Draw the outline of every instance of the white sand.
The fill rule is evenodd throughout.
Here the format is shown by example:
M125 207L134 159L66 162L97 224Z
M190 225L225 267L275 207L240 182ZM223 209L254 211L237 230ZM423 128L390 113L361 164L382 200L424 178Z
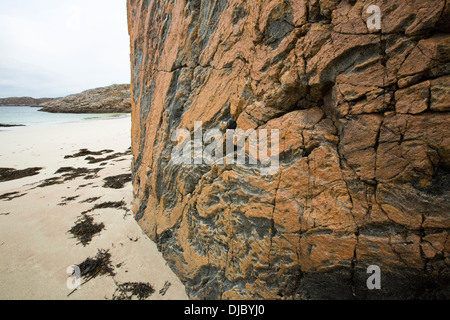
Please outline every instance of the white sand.
M118 284L129 282L149 283L156 290L148 299L187 299L184 286L170 269L152 241L143 234L130 212L120 209L98 209L89 213L97 223L103 223L105 227L85 248L68 232L82 212L90 209L96 204L112 201L125 201L127 208L131 207L132 190L129 182L121 189L103 188L104 178L130 172L130 155L108 161L95 179L87 180L81 177L64 183L41 188L37 186L41 180L61 176L54 173L61 167L88 168L100 168L100 163L88 164L84 157L64 160L64 155L71 155L84 148L93 151L109 149L119 152L125 152L130 146L130 117L119 119L99 120L45 127L16 128L0 132L0 167L23 169L31 167L44 167L39 175L12 181L0 183L0 195L17 191L22 196L11 200L0 200L0 299L112 299ZM65 273L69 266L79 264L89 257L94 257L99 249L109 250L116 275L112 277L107 275L97 277L82 285L81 289L68 296L71 291L66 284L69 274ZM64 197L78 197L62 206L58 205ZM79 203L91 197L102 197L93 203ZM168 281L171 285L165 294L159 292Z
M61 125L30 127L19 127L11 129L0 130L0 167L22 169L32 167L44 167L40 175L6 183L0 183L0 192L11 188L18 187L52 177L55 171L63 166L74 166L79 165L86 166L82 158L69 161L63 156L73 154L83 148L95 151L111 149L121 152L125 151L131 145L130 118L100 120L92 120L79 123L70 123Z

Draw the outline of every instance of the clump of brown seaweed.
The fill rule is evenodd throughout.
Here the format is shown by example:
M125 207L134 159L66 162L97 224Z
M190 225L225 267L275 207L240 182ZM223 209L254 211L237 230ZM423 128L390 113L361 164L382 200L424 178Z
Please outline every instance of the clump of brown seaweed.
M128 283L119 284L113 296L113 300L132 300L133 297L135 297L139 300L143 300L148 298L150 296L155 292L154 288L148 283L126 282Z
M105 227L103 223L98 224L94 222L94 218L84 213L82 213L82 216L78 219L73 227L69 231L74 237L78 239L80 243L84 246L88 245L92 240L94 236L102 231Z
M131 182L132 178L131 174L124 174L120 175L107 177L104 180L105 182L103 186L105 188L120 189L124 188L124 185L129 182Z
M12 168L0 168L0 182L4 182L9 181L20 179L26 177L37 175L44 168L36 167L34 168L29 168L21 170L17 170Z
M115 275L114 268L111 261L111 255L108 250L99 249L95 257L93 258L89 257L85 259L81 264L76 265L80 271L80 277L84 279L84 284L93 279L99 276L108 275L114 277ZM74 293L76 289L67 295L69 296Z

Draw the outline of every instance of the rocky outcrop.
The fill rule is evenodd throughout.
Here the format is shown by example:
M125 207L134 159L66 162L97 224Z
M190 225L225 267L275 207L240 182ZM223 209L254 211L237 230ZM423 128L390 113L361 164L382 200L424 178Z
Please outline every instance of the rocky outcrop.
M130 113L131 109L130 86L127 84L123 84L119 85L114 85L85 91L79 94L75 94L46 103L42 105L43 107L40 111L55 113Z
M132 55L132 135L134 202L133 211L142 228L158 245L165 258L184 283L191 298L207 299L416 298L449 298L450 262L450 104L450 67L449 2L444 0L378 1L281 0L270 1L243 0L128 0L128 16ZM177 165L170 159L176 143L170 140L176 129L187 129L193 134L195 121L203 121L203 128L278 129L280 133L280 169L273 175L263 175L246 165ZM370 265L380 266L382 290L368 290L366 283ZM369 30L367 21L374 18L367 10L371 4L381 8L381 30Z
M38 107L45 103L49 102L54 100L54 98L39 98L39 99L28 97L11 97L9 98L1 98L0 101L0 106L21 106Z

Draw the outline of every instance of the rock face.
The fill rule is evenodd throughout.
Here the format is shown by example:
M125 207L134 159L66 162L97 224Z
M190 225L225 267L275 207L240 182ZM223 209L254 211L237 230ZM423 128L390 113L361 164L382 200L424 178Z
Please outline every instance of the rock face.
M131 112L130 84L122 84L120 85L114 85L85 91L79 94L75 94L46 103L42 104L43 107L40 111L55 113L127 113Z
M52 98L42 98L38 99L29 97L12 97L8 98L4 98L0 99L0 106L23 106L38 107L42 105L44 103L49 102L55 100Z
M128 16L132 55L132 137L134 198L133 211L142 228L158 245L166 260L184 283L191 298L208 299L286 299L449 298L450 276L450 67L449 2L444 0L374 1L289 0L262 1L256 0L128 0ZM170 139L177 128L194 132L194 121L203 121L203 128L280 129L280 168L276 174L266 177L245 165L179 165L170 160L175 145ZM381 269L381 290L368 290L368 269L373 264ZM381 30L369 30L367 21L373 18L367 9L375 3L381 10Z

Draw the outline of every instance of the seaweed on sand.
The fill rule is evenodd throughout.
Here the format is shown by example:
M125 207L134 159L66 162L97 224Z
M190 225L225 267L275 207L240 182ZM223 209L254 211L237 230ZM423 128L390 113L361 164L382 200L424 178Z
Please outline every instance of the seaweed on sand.
M131 182L132 178L132 174L124 174L120 175L107 177L104 180L105 182L103 186L105 188L118 189L122 189L126 183Z
M19 198L24 196L27 194L21 194L18 192L10 192L12 193L8 193L1 195L0 196L0 200L6 201L10 201L16 198Z
M82 168L62 167L55 172L55 174L63 174L58 177L53 177L42 181L37 187L41 188L50 186L58 184L63 184L67 181L73 180L79 177L85 176L84 177L85 180L93 179L98 177L97 174L103 168L93 168L95 169Z
M87 149L82 149L78 152L72 155L67 155L63 158L65 159L76 158L80 157L91 156L93 155L98 156L109 153L113 152L113 150L109 150L95 151L94 152Z
M159 292L160 295L163 296L166 294L171 285L172 284L168 281L166 281L163 287Z
M90 156L84 159L90 164L93 164L103 162L110 160L115 159L126 156L131 155L131 148L130 148L125 151L126 152L120 153L120 152L109 155L103 158L95 158L91 156Z
M121 157L127 155L124 153L114 153L114 154L107 156L103 158L95 158L91 156L84 159L90 164L94 164L107 161Z
M63 181L62 181L60 177L54 177L52 178L46 179L41 182L37 187L41 188L53 185L59 184L63 184L65 182Z
M0 124L0 128L2 127L6 128L15 127L23 127L26 125L18 124Z
M147 283L133 282L127 282L119 285L114 278L116 275L109 250L99 249L95 257L94 258L88 257L81 263L77 265L80 271L80 276L84 281L81 285L85 284L96 277L106 275L111 276L117 287L112 298L114 300L130 300L135 297L140 300L148 299L155 291L151 284ZM170 283L166 282L165 287L167 292ZM74 293L77 289L75 289L67 295L69 296ZM123 263L119 263L116 267L120 268Z
M67 181L72 180L79 177L84 176L85 176L86 181L88 179L96 178L98 172L103 169L101 168L93 168L95 169L82 168L62 167L55 172L55 174L61 174L64 179L64 181Z
M78 186L76 190L77 191L82 188L86 188L85 187L93 185L93 183L86 183L88 184L83 184Z
M155 292L154 288L148 283L126 282L128 283L119 284L118 287L113 295L113 300L130 300L134 297L140 300L146 299Z
M67 205L67 203L75 200L80 196L74 196L72 197L64 197L62 198L62 202L57 205L59 206L63 206Z
M93 279L99 276L108 275L114 277L115 275L114 268L111 261L111 255L108 250L99 249L95 257L93 258L89 257L85 259L86 260L76 266L80 269L80 276L85 280L83 284L84 284ZM76 291L76 289L67 295L69 296Z
M90 198L89 198L85 200L80 202L81 203L91 203L95 202L101 198L102 197L92 197Z
M82 212L82 216L78 219L73 227L69 231L74 237L78 239L80 243L84 246L88 245L92 240L94 236L102 231L105 227L103 223L98 224L94 223L94 219L90 216L89 216Z
M2 182L20 179L26 177L37 175L44 168L36 167L34 168L29 168L21 170L17 170L12 168L0 168L0 182Z
M111 255L108 250L99 249L95 257L93 258L89 257L84 261L81 264L77 265L80 269L80 276L88 281L98 276L106 275L115 276L114 268L111 261Z
M123 201L111 202L106 202L94 205L95 206L91 209L83 212L82 214L85 214L93 211L99 209L106 209L111 208L116 209L120 209L124 210L128 212L129 211L126 207L126 203L122 200Z

